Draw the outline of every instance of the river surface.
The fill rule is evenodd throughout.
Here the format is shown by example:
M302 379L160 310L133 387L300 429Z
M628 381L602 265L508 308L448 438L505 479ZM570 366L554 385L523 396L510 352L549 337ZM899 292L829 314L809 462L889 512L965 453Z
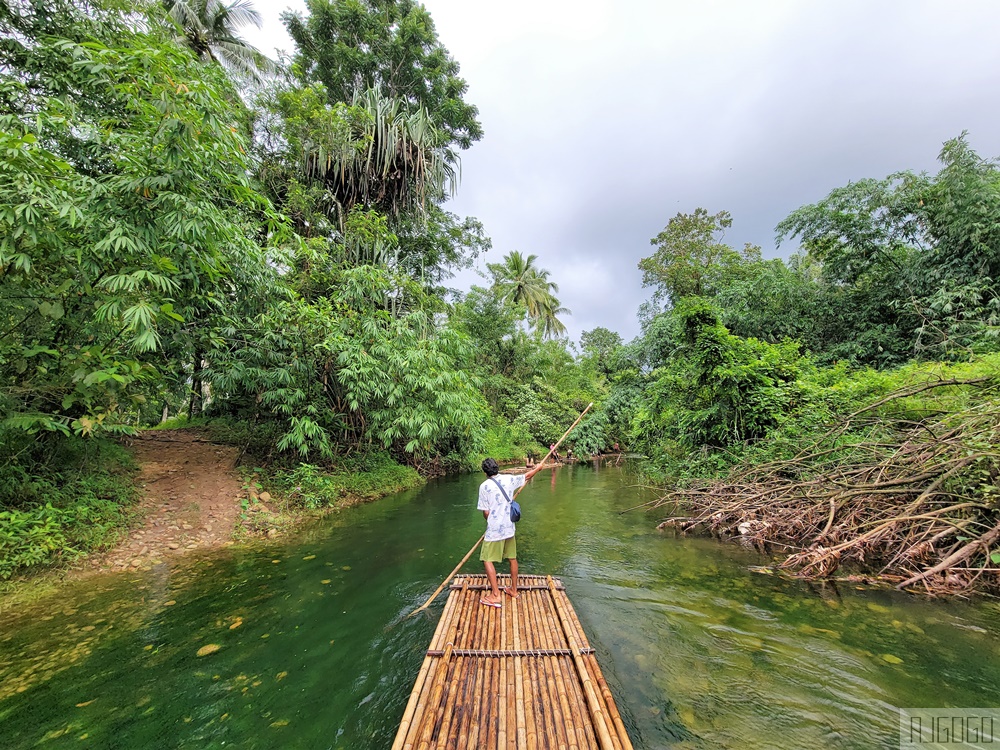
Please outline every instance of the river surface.
M151 572L119 574L70 582L57 595L0 617L0 748L284 748L362 750L389 747L445 599L443 594L426 615L405 618L441 581L481 533L484 523L474 504L480 475L438 480L419 490L341 512L280 543L249 549L224 549L159 566ZM753 572L759 556L736 545L661 534L654 529L661 513L618 512L649 499L624 470L579 465L540 473L521 496L524 517L517 530L521 572L560 575L606 674L636 748L897 748L897 707L1000 707L1000 607L993 603L939 603L886 591L814 585Z

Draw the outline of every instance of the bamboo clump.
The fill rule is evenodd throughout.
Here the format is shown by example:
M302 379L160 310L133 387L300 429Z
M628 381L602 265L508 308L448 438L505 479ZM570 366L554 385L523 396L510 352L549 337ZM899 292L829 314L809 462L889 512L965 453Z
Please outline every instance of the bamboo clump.
M612 695L562 584L552 577L521 575L518 600L506 599L499 610L478 603L487 583L484 575L467 575L456 578L413 688L391 749L396 750L423 750L487 748L502 750L539 750L558 747L574 750L631 750L632 746ZM509 584L509 576L500 576L502 587Z

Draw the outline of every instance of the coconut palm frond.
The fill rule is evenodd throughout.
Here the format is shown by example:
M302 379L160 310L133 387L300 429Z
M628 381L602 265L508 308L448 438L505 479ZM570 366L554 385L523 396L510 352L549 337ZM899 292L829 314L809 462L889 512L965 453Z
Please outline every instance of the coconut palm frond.
M248 0L235 0L228 4L215 0L162 0L168 16L178 27L182 34L183 42L202 59L216 62L238 77L259 81L262 74L274 73L277 69L276 64L239 36L238 29L248 24L261 26L263 19Z
M236 0L228 5L220 7L219 17L225 17L231 27L240 27L248 25L252 25L257 28L261 28L263 23L262 17L249 0Z

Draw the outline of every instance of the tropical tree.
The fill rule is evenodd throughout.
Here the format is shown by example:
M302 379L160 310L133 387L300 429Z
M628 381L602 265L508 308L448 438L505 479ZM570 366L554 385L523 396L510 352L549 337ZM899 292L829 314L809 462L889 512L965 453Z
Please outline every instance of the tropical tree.
M0 269L0 431L92 434L123 428L148 401L161 396L171 373L182 373L206 341L209 318L228 314L246 298L264 293L273 271L258 240L278 237L279 221L249 180L250 165L230 82L220 70L207 68L164 36L154 23L139 31L95 8L64 3L37 13L28 3L5 19L15 30L0 48L5 110L0 125Z
M288 12L283 16L288 30L298 49L291 66L302 84L323 83L331 104L351 102L371 88L378 89L388 98L405 102L409 111L427 110L435 128L446 134L446 143L465 149L483 136L477 108L463 100L468 85L459 75L459 65L439 41L432 18L424 6L415 0L307 0L308 15Z
M748 244L741 253L721 242L725 232L732 224L731 215L725 210L711 216L705 208L698 208L691 214L679 213L669 221L665 229L649 242L657 248L653 255L640 260L639 267L643 272L643 285L654 287L654 301L675 304L685 296L712 296L749 262L760 259L760 248Z
M263 105L268 113L261 126L262 177L280 204L288 204L289 214L304 216L298 227L307 236L314 233L317 215L336 232L342 230L344 217L357 207L376 210L396 221L415 215L425 216L453 192L457 184L458 157L447 145L447 136L434 126L431 115L423 108L411 108L405 101L386 97L375 90L365 90L350 103L331 104L323 84L281 86L264 97Z
M248 24L261 28L262 19L249 0L237 0L227 3L216 0L163 0L163 4L170 18L182 32L184 42L200 59L217 63L238 76L259 80L260 74L274 71L275 64L240 36L237 30Z
M500 289L503 296L512 302L523 306L530 321L542 335L548 338L564 334L566 329L557 316L563 314L570 314L570 310L562 306L554 293L559 291L558 285L549 280L550 272L535 265L538 256L532 254L525 256L518 251L513 251L505 256L502 263L488 264L488 268L494 279L494 285Z

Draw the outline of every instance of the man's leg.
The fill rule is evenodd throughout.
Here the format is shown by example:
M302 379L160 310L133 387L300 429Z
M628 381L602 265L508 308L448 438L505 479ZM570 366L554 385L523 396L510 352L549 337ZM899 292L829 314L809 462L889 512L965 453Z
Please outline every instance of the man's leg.
M501 602L501 596L497 580L496 571L493 562L489 561L484 561L484 565L489 583L492 591L492 595L482 597L489 602Z
M518 564L516 558L510 558L511 586L506 589L507 593L513 598L516 598L518 594L517 590L518 588Z

